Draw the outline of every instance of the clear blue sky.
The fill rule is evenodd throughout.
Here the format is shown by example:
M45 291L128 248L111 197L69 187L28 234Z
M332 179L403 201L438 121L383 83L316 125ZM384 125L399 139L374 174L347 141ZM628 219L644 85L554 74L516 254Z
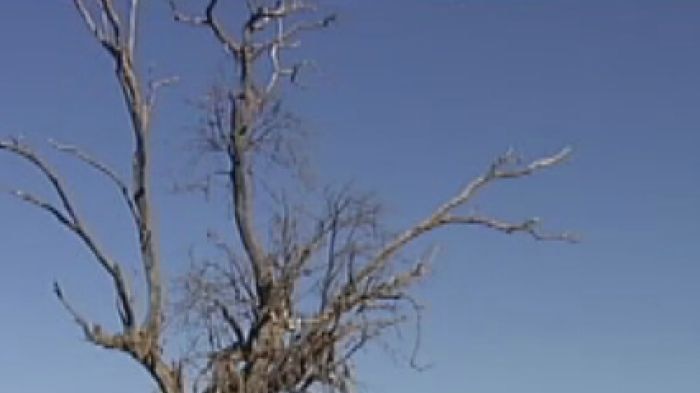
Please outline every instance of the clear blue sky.
M313 146L323 179L353 180L358 187L375 190L389 206L393 225L410 224L481 171L491 158L512 146L530 158L571 144L576 154L569 163L534 178L493 188L477 202L481 210L507 219L540 215L549 229L575 229L585 240L577 246L542 243L475 230L445 230L432 239L444 247L430 279L419 290L429 307L425 319L422 359L434 367L417 374L378 351L362 355L363 388L370 392L521 393L695 393L700 391L700 185L696 171L700 166L700 2L685 0L532 0L334 1L342 16L337 28L309 40L305 53L321 66L309 89L294 94L294 105L319 136ZM7 197L0 200L0 319L0 391L54 393L148 391L148 380L127 358L91 348L51 295L51 282L60 278L68 295L98 320L114 321L107 282L77 243L46 216ZM1 2L0 135L22 134L35 143L51 138L81 144L124 171L128 149L127 124L111 73L111 66L84 29L68 1L7 1ZM172 275L184 263L187 247L215 214L188 208L199 199L169 195L166 191L175 175L187 167L184 147L195 113L185 104L214 79L223 59L208 35L171 24L160 1L154 1L145 14L143 61L162 75L180 74L184 81L163 98L156 124L158 185L165 252ZM133 262L135 255L118 202L103 183L69 160L51 155L73 184L95 228L116 256ZM40 192L49 191L26 166L5 156L0 157L0 186L18 185Z

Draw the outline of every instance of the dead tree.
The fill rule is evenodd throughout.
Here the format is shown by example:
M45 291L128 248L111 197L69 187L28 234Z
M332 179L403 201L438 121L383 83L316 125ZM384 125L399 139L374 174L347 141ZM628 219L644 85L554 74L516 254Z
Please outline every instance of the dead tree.
M224 24L218 0L207 0L201 14L188 14L173 0L169 2L174 20L209 31L230 57L230 70L236 77L231 86L220 86L207 128L212 146L227 159L226 188L232 209L231 230L241 245L237 248L217 234L209 233L210 242L222 253L224 262L200 262L183 278L185 295L177 305L197 337L192 353L168 357L164 350L164 321L170 317L164 304L165 283L163 278L151 186L151 117L159 88L173 80L167 79L145 83L135 51L140 0L115 4L115 0L72 1L84 24L113 62L131 126L133 145L131 184L95 157L74 146L52 143L57 150L72 155L109 179L123 200L137 236L146 289L144 315L138 315L135 297L121 263L111 257L83 220L80 210L57 171L42 157L19 139L0 140L0 149L16 155L38 169L57 193L57 205L23 190L12 191L14 196L49 213L82 242L113 283L121 329L110 332L81 314L56 283L55 295L82 330L89 343L127 354L148 371L161 392L260 393L309 392L323 386L346 393L354 380L352 360L356 351L421 311L418 302L411 297L410 288L424 276L433 254L429 253L407 265L405 249L425 234L442 227L462 225L479 226L506 233L523 233L539 240L573 240L567 234L549 235L540 232L535 218L513 223L486 216L463 213L465 208L482 189L497 181L526 177L566 160L569 149L525 164L510 152L494 161L482 174L412 227L393 234L383 228L378 205L371 198L344 190L325 193L321 209L301 210L281 198L267 237L261 236L256 206L256 155L260 154L272 131L286 128L277 123L278 90L287 82L294 82L307 63L285 64L280 54L299 46L302 33L325 28L335 21L334 15L318 17L317 9L307 0L247 0L242 24L235 31ZM190 372L191 380L185 381L185 370Z

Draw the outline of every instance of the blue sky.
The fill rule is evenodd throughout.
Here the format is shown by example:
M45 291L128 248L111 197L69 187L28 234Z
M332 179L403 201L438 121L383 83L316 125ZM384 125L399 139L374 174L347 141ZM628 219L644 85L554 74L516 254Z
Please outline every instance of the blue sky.
M686 0L417 1L363 0L331 4L342 15L336 28L308 39L304 53L320 65L305 90L294 92L290 99L317 138L311 145L321 178L336 182L353 181L359 188L373 190L387 203L390 222L398 228L415 221L477 174L497 155L512 146L530 158L570 145L576 150L572 161L530 179L492 187L476 203L480 210L504 218L542 217L547 228L576 230L584 240L578 246L544 243L471 229L444 230L428 239L443 246L431 278L417 289L427 305L421 358L433 367L417 374L379 350L361 355L362 387L371 392L420 392L437 389L447 393L617 393L700 392L700 242L700 185L697 180L700 115L700 3ZM90 347L52 296L50 283L59 278L65 289L95 319L113 323L108 283L77 243L46 216L7 197L0 200L2 252L0 262L0 390L22 392L149 391L147 377L126 358ZM0 47L4 48L0 70L0 135L21 134L39 146L48 138L79 144L126 172L129 143L126 118L111 73L111 65L85 31L68 0L53 2L1 2ZM151 2L144 16L142 61L161 75L179 74L183 81L163 96L155 126L158 194L165 252L171 275L184 264L188 246L201 240L201 230L222 215L215 205L192 208L200 199L166 192L177 174L186 173L188 152L183 148L196 114L186 102L201 93L223 67L223 57L208 35L171 24L160 2ZM107 184L72 162L45 150L66 174L98 234L117 257L134 262L133 241L114 194L105 191ZM23 164L5 156L0 157L0 186L22 186L44 194L49 189Z

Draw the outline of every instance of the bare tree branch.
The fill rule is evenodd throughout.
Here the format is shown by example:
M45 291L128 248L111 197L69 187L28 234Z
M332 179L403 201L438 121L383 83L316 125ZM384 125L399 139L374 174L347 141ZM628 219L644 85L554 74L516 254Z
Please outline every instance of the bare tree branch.
M131 0L122 8L116 6L113 0L97 0L93 5L101 19L101 25L97 24L93 15L83 0L72 0L75 8L93 36L106 50L114 62L116 76L125 101L131 122L134 140L134 150L132 158L132 177L133 185L130 190L119 177L107 167L76 148L58 145L58 149L72 154L104 174L118 186L136 224L142 265L144 270L147 290L147 309L143 323L136 324L131 295L120 265L108 258L77 215L63 187L51 170L32 152L16 143L2 142L0 148L24 157L42 171L52 184L59 197L65 214L33 197L20 194L26 200L50 212L59 219L63 218L64 225L80 238L111 277L119 299L117 311L125 329L124 334L111 336L93 334L96 344L126 352L139 361L153 377L163 393L184 393L180 362L169 363L162 357L162 328L164 320L163 297L163 281L156 228L153 217L150 184L150 121L157 88L166 83L162 81L151 84L149 92L144 93L137 69L135 48L137 40L139 0ZM119 16L122 11L126 12L126 17Z
M129 18L128 41L128 51L133 55L135 50L137 30L139 0L131 0L129 12Z
M117 44L110 52L115 62L116 68L116 75L125 99L131 120L134 138L133 169L132 168L133 188L132 198L138 214L140 227L138 233L142 261L145 272L148 296L148 310L146 316L146 322L153 336L159 334L163 320L162 288L158 247L152 213L150 190L150 158L149 154L150 130L150 107L143 94L135 66L134 52L129 49L134 45L128 45L125 49L121 44L121 37L126 29L128 35L132 29L135 35L136 23L140 2L136 1L131 3L129 18L131 25L124 27L114 6L112 0L100 0L101 10L105 16L111 29L114 40Z
M240 325L235 318L224 304L217 300L215 300L215 303L220 310L224 319L229 325L234 332L238 342L243 343L245 342L245 336L242 329Z
M196 26L208 27L212 32L220 43L225 47L227 51L238 57L241 50L241 45L235 38L225 31L223 27L214 15L215 9L219 2L219 0L209 0L205 10L205 16L199 16L195 17L186 15L178 10L175 0L168 0L175 21L185 23Z
M15 140L8 141L0 139L0 150L5 150L22 158L38 169L47 179L58 196L62 206L66 213L61 212L58 208L29 193L22 191L13 191L14 195L50 213L65 227L78 236L96 258L100 265L111 277L121 304L127 317L125 328L132 328L134 321L134 309L131 292L118 264L110 259L98 244L94 236L87 230L75 209L72 201L69 196L66 188L54 170L27 147Z
M358 275L358 280L362 280L388 263L397 251L413 240L430 231L449 222L445 220L448 214L456 208L465 204L469 201L486 185L500 179L511 179L529 175L539 170L553 166L565 160L571 154L571 149L566 148L554 155L536 160L523 167L510 168L508 167L518 161L512 152L507 153L492 164L486 173L471 182L455 197L439 207L424 220L395 237L395 239L385 246L370 263L368 263Z
M104 175L115 184L128 208L134 222L137 227L140 227L140 218L130 194L130 190L126 183L121 179L119 175L106 165L90 155L76 146L59 143L50 139L49 143L56 149L62 152L72 155L88 165L92 167Z
M158 93L161 88L177 83L179 81L179 77L175 76L170 76L172 77L163 78L155 80L150 82L147 97L149 111L155 107L156 102Z
M54 293L68 313L72 316L74 320L79 326L83 332L85 339L94 344L109 349L120 349L125 343L123 336L117 335L112 335L103 331L101 327L96 324L92 324L75 309L65 297L63 291L57 282L54 282Z
M21 143L17 138L11 140L0 140L0 150L6 150L24 159L30 163L42 173L47 179L60 199L62 206L66 211L71 222L74 223L78 220L72 204L60 180L51 168L32 151Z
M101 8L102 13L107 22L108 26L104 26L104 28L109 28L111 31L111 36L116 46L121 47L122 40L121 37L121 22L119 17L116 11L112 0L100 0Z
M97 26L92 16L89 11L84 4L82 0L73 0L73 3L87 27L93 35L105 48L111 52L116 51L116 43L107 38L101 28Z
M573 235L569 233L559 233L553 234L543 233L538 230L539 218L531 218L518 223L511 223L487 217L479 216L454 216L446 215L441 221L440 225L447 224L460 224L484 226L508 234L519 232L525 233L537 240L555 240L573 243L577 242L577 238Z
M307 61L301 61L289 67L283 66L280 59L280 52L286 48L294 48L299 46L299 41L292 41L301 33L305 31L321 29L330 26L336 19L336 15L329 15L320 20L312 22L300 22L285 30L284 19L285 14L281 14L280 16L276 16L276 29L277 33L275 39L270 41L256 46L254 57L257 57L265 51L268 53L272 66L272 71L265 88L265 93L269 95L276 88L281 77L289 77L291 82L295 84L298 74L302 68L310 63Z
M12 190L8 193L28 203L46 211L53 216L63 225L69 228L72 228L74 224L70 218L65 215L62 211L53 205L45 201L40 199L34 195L25 191L21 190Z

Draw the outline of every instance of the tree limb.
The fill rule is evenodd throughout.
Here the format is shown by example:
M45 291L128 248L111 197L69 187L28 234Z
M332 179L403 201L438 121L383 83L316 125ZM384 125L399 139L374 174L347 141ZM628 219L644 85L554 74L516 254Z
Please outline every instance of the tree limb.
M119 175L106 165L90 155L76 146L59 143L50 139L49 143L57 150L71 155L82 161L95 169L104 175L113 182L118 189L125 203L126 203L133 220L138 229L140 226L140 218L130 194L130 190L126 183L121 179Z
M508 234L519 232L526 233L536 240L555 240L573 243L577 242L577 238L573 235L569 233L558 233L554 234L544 233L538 230L539 218L531 218L518 223L511 223L484 216L455 216L447 215L439 221L442 222L438 225L449 224L459 224L483 226Z
M175 2L175 0L167 0L171 10L175 21L197 26L209 27L209 28L217 39L226 49L229 52L238 57L241 50L241 44L234 37L227 33L214 14L216 6L218 5L219 0L209 0L205 10L205 16L201 17L197 17L189 16L179 11Z
M0 150L5 150L26 160L41 172L49 181L60 200L62 206L66 213L61 212L58 208L24 191L13 191L14 195L50 213L62 224L81 239L97 260L102 268L107 272L112 279L119 299L127 317L125 327L129 329L134 326L134 307L130 290L118 264L110 259L98 244L94 236L88 231L77 213L69 196L66 188L54 170L27 147L14 140L10 141L0 140Z
M422 235L449 222L445 220L448 214L456 208L465 204L473 198L484 186L501 179L512 179L527 176L535 172L555 165L560 163L570 156L571 149L565 148L554 155L538 159L523 167L510 168L518 161L512 152L508 152L493 163L489 168L486 173L471 182L455 197L439 207L435 211L422 221L401 233L385 246L357 275L357 279L361 281L387 264L398 250ZM499 225L493 225L494 229L498 229ZM510 227L510 231L514 232L514 227ZM487 222L482 222L482 225L487 225Z

